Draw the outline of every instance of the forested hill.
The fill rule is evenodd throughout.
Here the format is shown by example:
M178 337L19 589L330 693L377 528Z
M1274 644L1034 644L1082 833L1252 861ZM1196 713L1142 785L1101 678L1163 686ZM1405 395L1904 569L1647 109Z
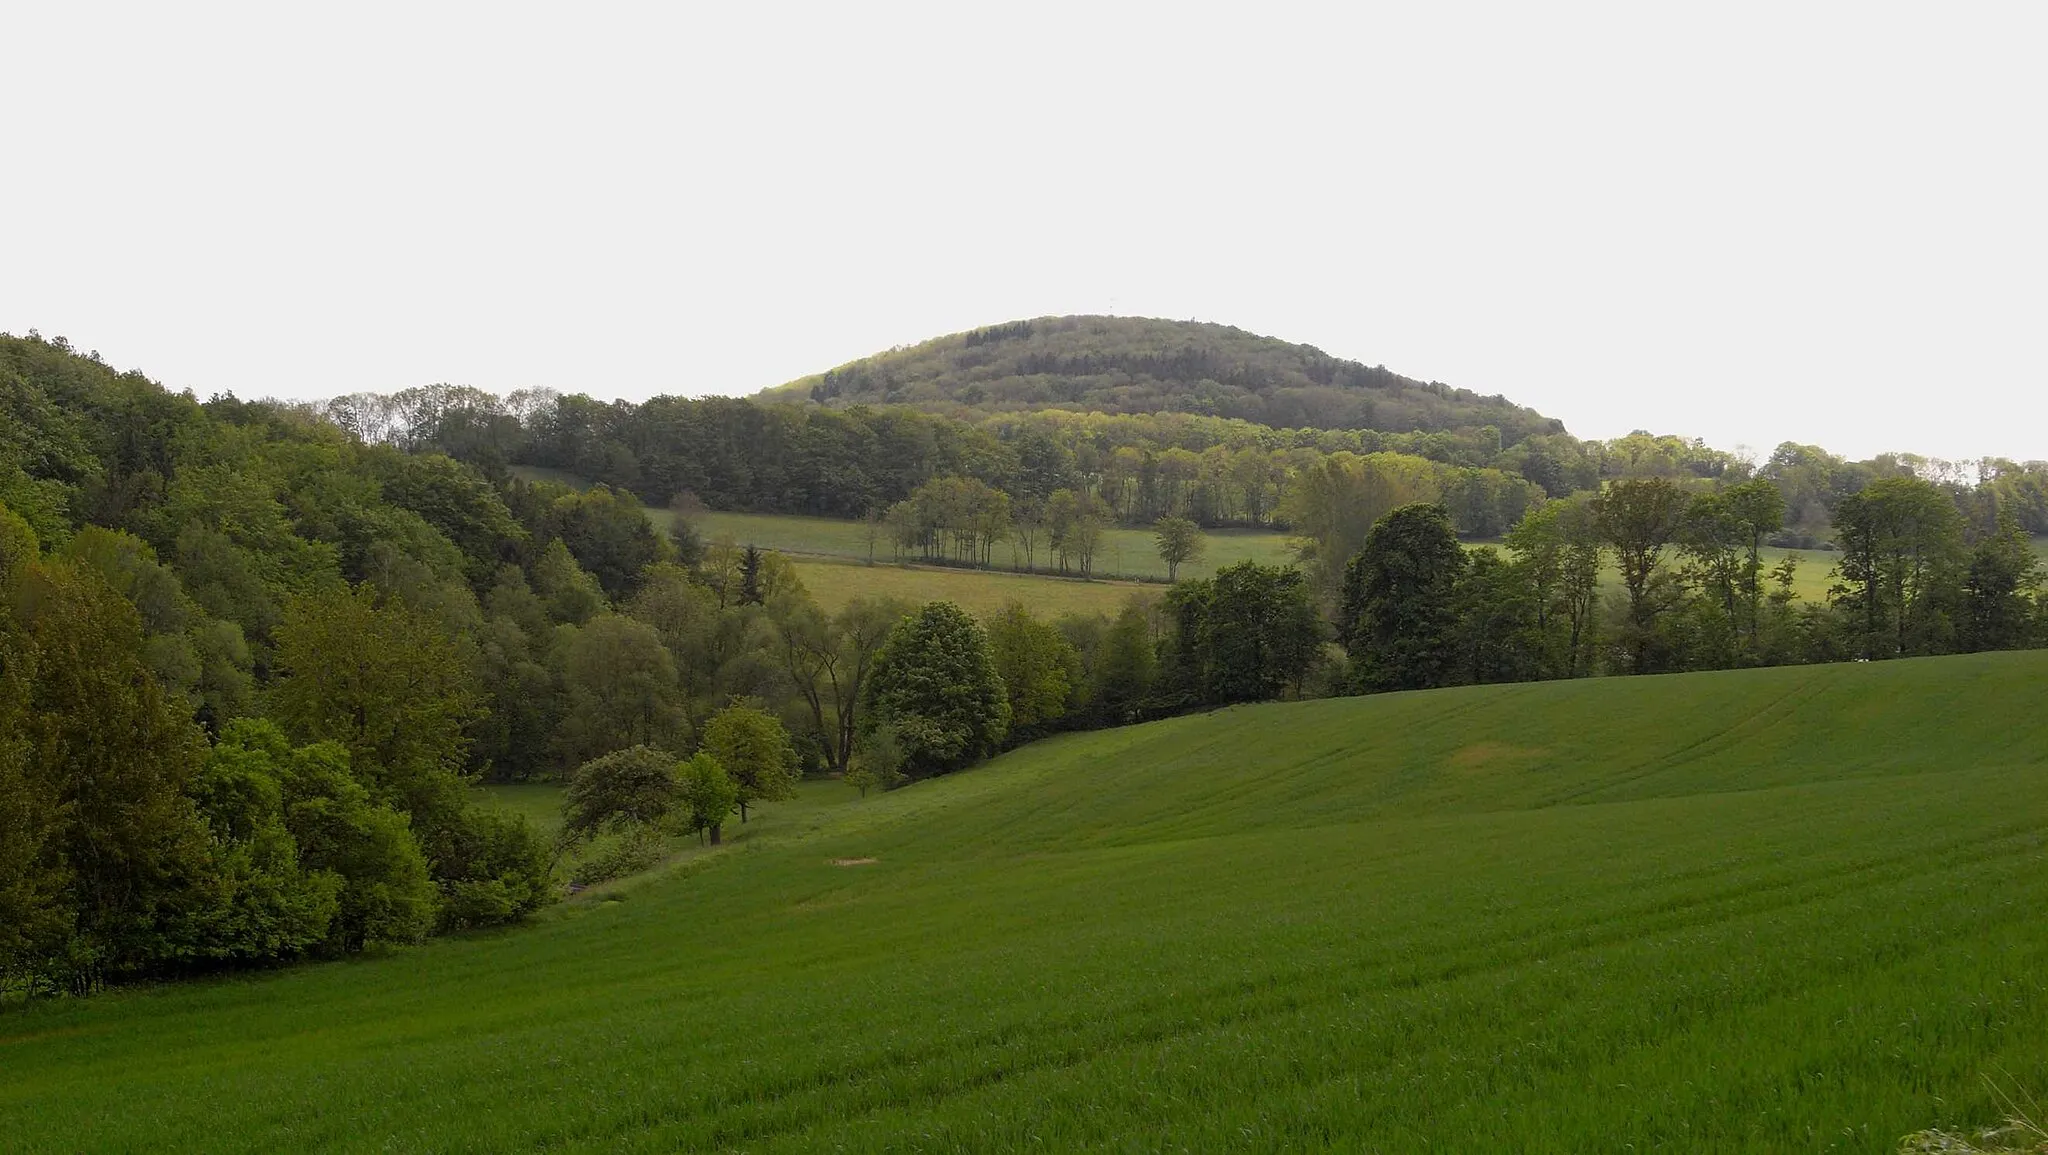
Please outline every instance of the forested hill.
M1101 316L1068 316L1009 322L881 353L769 391L780 398L793 394L834 406L902 404L959 417L1049 409L1126 413L1184 412L1248 420L1279 428L1370 429L1392 432L1465 430L1494 425L1508 445L1532 434L1562 432L1562 422L1505 400L1331 356L1312 346L1291 343L1219 324Z

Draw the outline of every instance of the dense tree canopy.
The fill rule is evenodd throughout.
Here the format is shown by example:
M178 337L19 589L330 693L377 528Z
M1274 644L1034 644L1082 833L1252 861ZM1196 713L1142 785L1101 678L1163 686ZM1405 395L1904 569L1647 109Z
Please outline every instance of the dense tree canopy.
M862 726L870 731L887 726L902 749L905 772L917 777L952 770L994 751L1009 731L1011 707L993 658L986 631L960 608L948 602L934 602L896 625L875 659Z
M1121 317L1077 316L1019 321L937 339L855 362L783 388L831 405L905 404L951 414L1064 408L1113 414L1182 411L1286 425L1401 431L1493 426L1519 434L1558 429L1557 422L1505 401L1332 357L1311 346L1295 345L1221 325Z
M1376 691L1429 688L1449 683L1458 658L1451 646L1457 618L1458 587L1468 560L1452 529L1448 512L1440 505L1416 504L1393 510L1373 527L1360 551L1347 567L1337 630L1352 662L1354 676L1362 688Z
M1182 582L1169 595L1174 618L1170 670L1173 688L1189 704L1248 702L1277 698L1285 691L1300 692L1305 678L1320 661L1325 629L1313 606L1306 581L1299 570L1247 561L1220 569L1210 580Z

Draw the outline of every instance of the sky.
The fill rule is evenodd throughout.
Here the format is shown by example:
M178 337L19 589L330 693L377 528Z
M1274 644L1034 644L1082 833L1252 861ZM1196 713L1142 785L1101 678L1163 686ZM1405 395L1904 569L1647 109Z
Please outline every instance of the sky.
M540 385L607 398L748 393L892 346L1019 317L1098 312L1222 322L1534 406L1588 438L1647 428L1759 453L1790 439L1858 457L1894 449L1941 457L2048 458L2048 68L2048 5L1780 3L1761 5L1169 4L18 5L8 16L0 115L11 136L0 186L0 331L39 330L198 395L315 397L444 381L501 391Z

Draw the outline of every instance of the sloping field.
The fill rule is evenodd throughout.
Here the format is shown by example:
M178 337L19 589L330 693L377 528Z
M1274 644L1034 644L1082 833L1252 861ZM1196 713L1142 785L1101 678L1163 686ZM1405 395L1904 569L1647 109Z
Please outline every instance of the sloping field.
M1248 708L1035 744L978 771L829 809L610 903L580 903L530 927L366 960L0 1014L0 1145L12 1149L839 1150L1888 1151L1911 1129L1991 1123L2003 1113L1984 1077L2048 1089L2048 653L1457 690Z

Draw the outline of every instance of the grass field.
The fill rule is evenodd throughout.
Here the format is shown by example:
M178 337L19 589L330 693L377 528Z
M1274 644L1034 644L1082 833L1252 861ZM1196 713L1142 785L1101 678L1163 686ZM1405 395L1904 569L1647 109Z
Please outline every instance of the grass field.
M867 566L859 563L829 559L799 558L794 561L795 570L822 609L834 612L855 597L896 597L915 603L944 600L954 602L979 617L1019 600L1040 617L1050 621L1070 612L1103 612L1114 616L1133 595L1160 596L1167 587L1148 583L1085 581L987 571L889 565Z
M877 542L874 555L877 565L863 573L835 575L852 585L834 592L812 589L830 607L856 596L899 596L921 601L943 598L958 601L974 612L998 606L1016 596L1031 604L1042 598L1066 607L1120 605L1125 595L1063 590L1032 583L1032 575L1017 573L1008 543L995 549L997 593L977 586L980 571L949 570L931 579L907 574L935 572L927 566L908 571L894 565L894 552L886 542ZM869 547L863 523L837 519L789 515L705 511L690 516L691 523L707 542L727 538L738 544L751 544L809 560L869 560ZM1282 565L1295 560L1287 534L1263 531L1209 530L1204 558L1182 566L1181 577L1208 577L1221 567L1246 560ZM1167 577L1148 529L1107 530L1097 566L1099 572L1162 582ZM1765 548L1762 558L1767 569L1794 552L1802 559L1792 589L1804 601L1825 602L1838 555L1830 551ZM517 466L519 475L577 485L588 484L558 471ZM1602 583L1609 589L1620 589L1619 570L1610 558L1603 569ZM672 510L648 509L649 517L665 529L677 519ZM1050 564L1050 558L1041 549L1036 562L1041 568ZM2048 558L2048 537L2035 542ZM1475 549L1498 543L1466 543Z
M689 522L707 542L725 539L791 554L868 561L870 554L865 525L857 521L796 515L703 511L690 515ZM1208 577L1218 568L1250 559L1271 565L1293 560L1287 535L1278 532L1224 529L1208 531L1204 557L1181 566L1180 577ZM1152 530L1113 528L1106 530L1096 560L1097 572L1118 577L1166 581L1167 569L1157 556ZM528 480L548 480L580 488L590 483L557 470L518 465L512 471ZM993 551L996 569L1014 573L1022 569L1021 551L1014 551L1011 543L999 543ZM657 525L668 529L679 515L668 509L650 508L646 512ZM884 563L897 560L889 542L877 541L872 559ZM1050 568L1054 560L1041 545L1033 562L1036 569Z
M1891 1151L1905 1131L1994 1122L2003 1112L1984 1078L2048 1087L2048 653L1464 689L1247 708L1037 743L982 768L864 801L828 782L717 856L553 910L534 926L437 942L389 956L33 1007L0 1015L0 1145L12 1150L834 1150Z
M478 794L500 809L525 817L537 830L550 837L556 834L561 824L561 811L564 789L559 783L521 783L517 784L495 784L477 787Z
M916 601L952 599L977 614L1016 598L1036 607L1043 617L1075 609L1116 608L1140 583L1076 583L1010 571L1003 546L997 549L997 570L985 571L895 565L887 544L878 546L876 566L866 567L867 543L861 523L814 517L706 512L691 519L707 540L727 539L792 554L820 602L831 609L855 596L900 596ZM1182 576L1206 577L1219 567L1247 559L1282 565L1294 559L1284 534L1222 531L1211 533L1209 551L1201 562L1183 567ZM1763 558L1766 567L1776 566L1788 553L1800 556L1792 590L1803 600L1824 602L1837 555L1824 551L1792 551L1766 547ZM1101 564L1106 572L1137 573L1163 581L1165 571L1152 556L1148 567L1132 563L1139 551L1150 551L1150 535L1138 530L1114 530L1111 534L1125 553L1104 552ZM1611 558L1603 568L1603 586L1619 592L1620 572ZM864 563L854 570L826 570L825 564L852 561ZM672 517L665 511L650 511L665 524ZM833 580L830 586L818 586L813 576ZM1475 549L1499 543L1467 543Z
M751 544L786 552L868 560L868 545L863 523L824 518L715 512L703 512L689 519L707 541L729 538L739 544ZM1294 560L1286 535L1269 531L1207 530L1204 557L1181 566L1180 577L1210 577L1218 568L1249 559L1276 565ZM1157 555L1153 534L1149 530L1118 528L1106 530L1094 564L1098 573L1165 582L1168 571ZM1022 568L1022 557L1008 542L996 545L993 555L996 570L1014 572ZM876 543L875 560L885 562L896 560L887 540ZM1034 562L1041 569L1051 566L1053 561L1041 544ZM655 511L657 518L673 517L666 511Z

